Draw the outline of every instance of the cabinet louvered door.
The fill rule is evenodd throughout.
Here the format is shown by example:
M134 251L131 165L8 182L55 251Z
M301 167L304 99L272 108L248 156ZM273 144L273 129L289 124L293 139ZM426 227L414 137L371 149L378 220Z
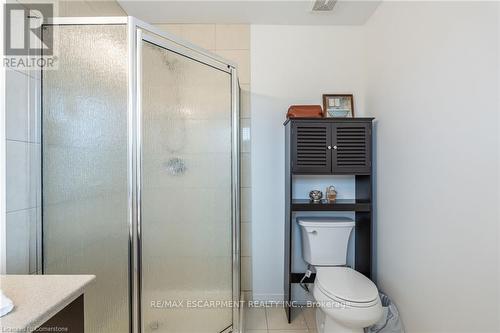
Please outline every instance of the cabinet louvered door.
M331 165L332 161L331 154L331 124L327 123L295 123L292 127L292 140L293 144L292 159L292 172L298 174L314 174L321 173L326 174L331 173Z
M332 132L332 141L333 147L332 152L332 172L335 174L370 174L371 170L371 123L351 122L353 123L343 122L341 123L333 123L331 128Z

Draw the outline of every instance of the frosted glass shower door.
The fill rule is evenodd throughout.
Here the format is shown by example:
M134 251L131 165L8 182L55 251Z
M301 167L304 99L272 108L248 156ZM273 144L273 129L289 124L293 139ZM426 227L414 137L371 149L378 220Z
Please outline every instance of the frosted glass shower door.
M129 246L127 149L127 25L56 25L44 27L44 38L54 38L58 42L57 68L42 72L42 143L43 181L42 185L43 211L43 252L44 274L96 274L96 279L85 293L85 333L129 333Z
M231 151L231 74L149 42L140 40L141 55L142 143L141 238L141 276L142 320L143 332L185 332L218 333L232 324L232 308L225 306L232 300ZM228 302L219 305L210 301Z

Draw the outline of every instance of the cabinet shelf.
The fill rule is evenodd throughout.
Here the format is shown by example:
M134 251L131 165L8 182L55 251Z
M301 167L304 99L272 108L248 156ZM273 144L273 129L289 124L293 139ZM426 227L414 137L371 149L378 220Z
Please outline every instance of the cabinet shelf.
M345 211L366 212L370 212L371 208L371 203L367 200L345 199L337 199L335 203L329 203L325 200L322 200L321 203L314 203L307 199L292 199L291 210L294 211Z
M294 176L308 176L313 175L318 176L343 176L348 175L352 176L363 175L371 175L370 171L366 172L360 171L359 172L355 171L348 171L344 172L340 171L328 173L314 172L307 172L293 171L290 173Z

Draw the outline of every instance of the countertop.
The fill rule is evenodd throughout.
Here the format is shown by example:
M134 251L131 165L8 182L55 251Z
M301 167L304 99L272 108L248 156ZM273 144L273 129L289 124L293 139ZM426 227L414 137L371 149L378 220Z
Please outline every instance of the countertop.
M0 288L6 296L12 300L14 304L14 308L11 312L0 318L0 332L14 331L23 332L31 332L41 325L77 298L84 293L86 287L95 279L95 275L2 275L0 278Z

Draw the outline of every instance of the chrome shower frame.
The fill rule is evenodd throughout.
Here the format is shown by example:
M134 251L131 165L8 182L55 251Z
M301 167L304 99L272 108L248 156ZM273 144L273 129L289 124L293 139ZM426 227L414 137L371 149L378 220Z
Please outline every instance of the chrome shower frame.
M224 331L240 332L240 322L240 174L240 156L239 121L240 117L238 71L236 64L208 51L161 30L134 17L68 17L47 19L43 25L127 25L128 51L128 97L127 109L128 119L128 205L129 245L130 333L141 333L141 205L142 145L142 130L141 79L142 75L141 58L141 42L144 40L192 59L231 74L231 118L232 136L231 140L232 150L231 158L232 164L231 178L232 206L232 295L233 301L232 326Z

